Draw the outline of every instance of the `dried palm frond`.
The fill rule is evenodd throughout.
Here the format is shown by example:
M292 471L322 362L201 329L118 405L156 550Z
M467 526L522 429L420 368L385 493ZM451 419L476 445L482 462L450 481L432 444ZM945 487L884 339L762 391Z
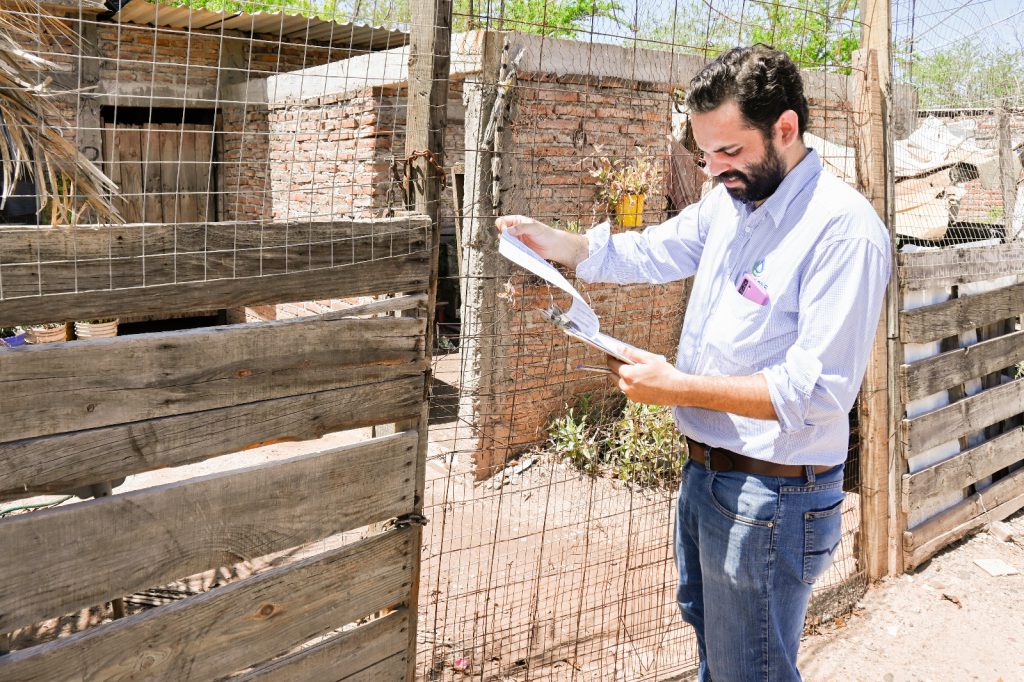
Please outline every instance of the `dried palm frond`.
M102 223L121 223L123 219L109 199L118 190L117 186L67 139L54 124L64 120L52 98L60 93L51 90L49 79L41 83L31 83L30 70L56 70L56 64L24 47L32 44L52 46L75 43L79 37L59 18L46 14L36 1L6 2L7 10L0 13L0 162L2 169L1 208L13 193L19 178L34 179L41 212L48 211L50 224L76 224L85 214Z

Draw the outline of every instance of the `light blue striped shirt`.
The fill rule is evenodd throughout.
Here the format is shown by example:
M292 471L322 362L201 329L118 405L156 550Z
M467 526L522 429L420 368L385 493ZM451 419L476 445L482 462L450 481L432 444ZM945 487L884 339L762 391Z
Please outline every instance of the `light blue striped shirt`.
M834 465L845 461L849 438L848 415L863 378L891 268L889 236L868 200L822 167L818 154L812 149L759 208L731 198L721 185L668 221L641 231L610 235L607 222L588 231L589 257L577 266L577 276L586 282L663 283L695 275L677 354L676 367L690 374L738 376L763 373L778 420L761 420L693 407L675 407L674 418L681 433L706 444L778 463ZM750 273L768 293L768 303L759 306L736 291L745 273Z

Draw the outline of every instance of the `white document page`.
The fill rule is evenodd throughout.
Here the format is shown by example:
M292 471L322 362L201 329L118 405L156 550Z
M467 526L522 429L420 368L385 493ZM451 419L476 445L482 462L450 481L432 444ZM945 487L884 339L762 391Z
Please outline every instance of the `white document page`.
M548 281L573 297L573 302L565 317L575 323L580 332L587 335L597 334L599 330L599 321L596 314L579 293L558 270L515 236L509 234L507 230L503 230L499 243L499 253L511 261Z
M503 229L499 243L499 253L520 266L539 276L572 296L573 302L568 312L564 313L561 320L555 319L549 314L545 313L550 319L561 327L566 334L624 362L631 364L634 362L623 355L623 348L637 349L633 346L599 331L599 320L596 314L579 293L558 270L520 240Z

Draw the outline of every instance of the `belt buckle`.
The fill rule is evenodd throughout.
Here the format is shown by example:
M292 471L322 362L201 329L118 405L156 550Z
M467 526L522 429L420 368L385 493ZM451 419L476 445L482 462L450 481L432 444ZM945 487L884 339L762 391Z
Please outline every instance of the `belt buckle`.
M718 448L707 447L705 454L710 464L710 469L721 472L728 472L733 471L735 467L735 463L728 453ZM723 460L727 463L726 466L716 466L715 455L720 455L719 461Z

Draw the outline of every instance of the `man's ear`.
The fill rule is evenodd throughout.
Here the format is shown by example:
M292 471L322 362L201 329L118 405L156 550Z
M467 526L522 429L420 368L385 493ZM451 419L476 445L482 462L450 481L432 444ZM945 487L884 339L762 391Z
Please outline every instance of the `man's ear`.
M790 109L783 112L779 117L774 126L774 131L778 145L783 148L787 148L799 139L799 118L795 111Z

